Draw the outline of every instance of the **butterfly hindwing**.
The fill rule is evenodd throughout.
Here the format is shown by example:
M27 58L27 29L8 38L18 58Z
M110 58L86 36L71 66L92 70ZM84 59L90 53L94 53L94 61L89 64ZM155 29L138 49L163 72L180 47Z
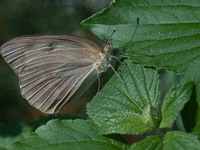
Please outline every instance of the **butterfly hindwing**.
M75 88L77 88L81 85L84 80L88 75L90 73L95 69L92 61L88 58L87 54L84 58L84 54L81 55L82 59L78 58L74 58L72 53L77 54L77 51L71 51L70 53L71 59L66 56L67 50L58 50L56 51L52 51L48 53L43 54L33 59L26 64L23 68L20 74L20 86L22 95L28 100L30 104L44 112L55 113L54 110L57 110L57 106L61 106L65 104L62 103L66 103L66 99L68 99L72 96L70 92Z

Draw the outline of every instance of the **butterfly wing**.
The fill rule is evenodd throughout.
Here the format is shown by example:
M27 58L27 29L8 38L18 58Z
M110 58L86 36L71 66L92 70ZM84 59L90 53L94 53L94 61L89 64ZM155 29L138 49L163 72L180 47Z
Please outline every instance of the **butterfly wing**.
M28 101L31 105L46 113L54 113L59 111L62 107L76 98L82 94L93 82L97 77L97 71L93 62L100 61L100 57L99 55L100 51L98 47L93 43L85 39L79 37L69 36L64 37L54 36L39 36L35 37L28 37L28 41L30 42L28 48L24 38L16 39L19 43L18 45L15 39L9 43L2 46L2 53L5 59L19 76L20 78L20 83L21 93ZM37 41L31 44L30 40ZM91 82L86 82L89 78Z
M74 93L80 86L83 82L90 74L94 74L95 70L93 63L88 57L80 54L74 50L69 51L65 50L59 50L46 53L35 58L28 62L23 68L20 75L20 86L22 95L26 98L31 105L39 109L44 112L49 113L54 113L61 109L64 105L71 97ZM81 55L82 59L81 60L77 54Z
M44 53L61 49L76 48L81 48L90 49L90 51L94 52L99 53L99 48L97 45L90 41L86 39L80 37L69 35L37 35L33 36L24 36L12 39L1 46L1 53L3 57L5 60L15 72L18 76L21 70L26 63L32 59Z

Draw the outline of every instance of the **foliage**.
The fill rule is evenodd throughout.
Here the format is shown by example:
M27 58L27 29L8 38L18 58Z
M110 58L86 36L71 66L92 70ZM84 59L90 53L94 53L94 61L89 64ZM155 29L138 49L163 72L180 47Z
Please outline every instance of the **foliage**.
M200 78L199 67L200 66L199 51L200 41L198 37L200 33L200 18L199 14L200 0L191 1L187 0L183 1L158 1L154 0L150 1L142 0L116 0L115 4L113 20L108 35L112 33L115 27L116 31L112 37L112 43L114 47L123 51L124 60L121 66L117 70L117 74L122 78L120 79L115 73L110 80L92 101L87 104L87 112L91 120L51 120L45 125L41 126L34 131L24 135L23 134L19 140L9 145L10 149L98 149L146 149L150 150L173 149L199 149L200 145L198 138L200 138L200 128L199 124L200 120L200 105L199 82ZM101 38L105 40L107 35L113 8L111 3L109 7L85 20L81 24L86 28L90 30ZM119 134L145 134L145 139L131 145L124 140ZM173 83L167 83L172 80L177 76L179 82ZM140 21L138 26L137 22L137 17ZM166 69L169 71L164 71L160 69Z

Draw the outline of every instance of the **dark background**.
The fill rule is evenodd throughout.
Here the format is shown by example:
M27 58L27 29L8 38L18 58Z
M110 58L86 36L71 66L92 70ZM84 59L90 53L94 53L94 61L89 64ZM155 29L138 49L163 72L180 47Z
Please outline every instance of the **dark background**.
M89 31L83 28L80 24L80 22L95 13L102 10L104 8L109 6L110 0L44 0L19 0L15 1L11 0L0 0L0 46L4 43L13 38L24 35L41 34L69 34L81 36L89 39L101 46L101 44L104 42L98 38ZM13 121L20 121L18 120L30 121L37 117L41 115L46 115L29 105L27 101L21 96L18 82L20 81L17 76L0 55L0 122L7 123ZM85 107L87 102L96 94L97 90L98 83L97 83L92 87L78 100L74 102L60 112L62 114L67 114L65 113L76 115L82 114L86 118L86 112Z

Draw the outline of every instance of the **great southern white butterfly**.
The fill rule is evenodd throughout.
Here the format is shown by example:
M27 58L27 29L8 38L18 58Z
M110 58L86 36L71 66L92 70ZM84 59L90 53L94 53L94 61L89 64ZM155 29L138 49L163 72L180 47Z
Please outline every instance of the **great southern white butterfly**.
M110 61L112 50L112 45L108 43L108 36L105 44L101 47L100 47L91 41L81 37L70 35L35 35L33 36L24 36L15 38L7 42L0 47L1 54L5 60L19 77L20 90L23 97L33 106L43 112L51 114L56 113L62 108L81 96L99 76L103 72L105 72L110 65ZM114 11L114 1L113 6L112 16ZM110 25L108 31L109 33Z
M97 78L97 76L106 71L110 63L110 58L112 50L111 46L108 42L101 48L91 41L77 36L69 35L39 35L35 36L28 36L18 37L11 40L2 45L0 49L2 55L5 60L15 72L19 77L19 82L22 96L27 99L30 104L41 111L47 113L54 113L58 112L61 108L76 99L84 93L87 89Z
M106 71L108 67L111 67L110 60L112 52L112 45L108 43L108 36L104 45L100 47L91 41L81 37L70 35L36 35L34 36L24 36L15 38L7 42L0 47L1 54L5 60L19 77L19 82L22 96L33 106L43 112L51 114L57 112L66 105L77 99L85 92L101 73ZM113 3L113 13L114 11L114 1Z

